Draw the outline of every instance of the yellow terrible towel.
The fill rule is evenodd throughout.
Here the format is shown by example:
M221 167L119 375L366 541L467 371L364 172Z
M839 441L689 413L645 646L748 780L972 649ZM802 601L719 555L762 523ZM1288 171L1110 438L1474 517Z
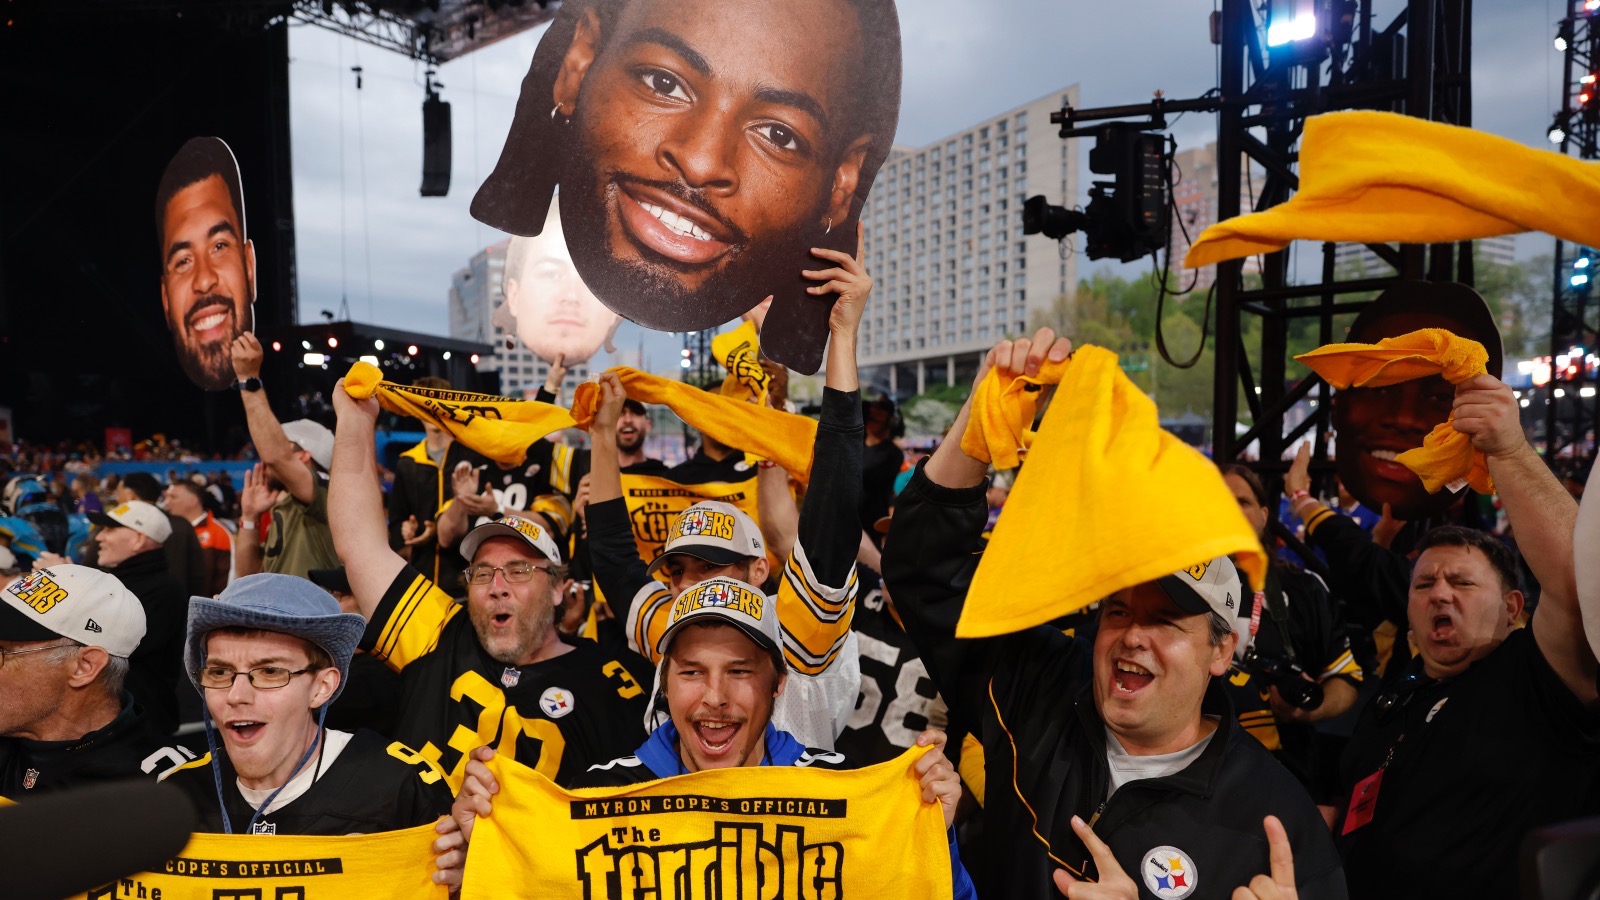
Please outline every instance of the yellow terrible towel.
M1410 380L1441 375L1453 385L1486 372L1488 353L1480 342L1454 335L1446 329L1431 328L1381 340L1375 344L1335 343L1295 357L1337 389L1383 387ZM1469 438L1453 429L1453 412L1447 421L1434 427L1424 440L1423 446L1399 454L1395 459L1417 474L1430 494L1446 486L1459 489L1458 480L1485 494L1494 492L1484 455L1474 449Z
M1267 561L1258 539L1212 461L1159 427L1156 405L1122 373L1115 354L1097 346L1078 347L1067 367L975 575L957 629L957 637L981 637L1014 632L1073 612L1118 591L1227 554L1235 554L1255 590L1262 586ZM1070 547L1072 565L1042 564L1059 558Z
M808 482L818 423L807 417L703 391L691 385L624 367L613 367L610 371L617 374L628 397L644 403L665 404L686 422L717 441L774 462L803 482ZM592 383L578 385L572 408L572 416L578 426L587 429L592 424L599 401L599 385Z
M755 322L747 320L738 328L713 336L712 351L714 358L729 372L719 391L722 395L766 406L771 377L759 362L759 340Z
M1036 434L1031 428L1041 393L1038 386L1060 383L1070 361L1054 362L1045 360L1035 376L1016 376L1002 384L998 369L991 369L974 391L968 425L961 438L961 449L969 456L991 464L1000 471L1015 468L1021 463L1021 451L1027 450Z
M508 897L590 900L601 898L933 898L950 898L952 889L950 857L939 803L924 803L910 765L928 748L912 748L895 759L859 770L835 771L787 766L740 767L708 770L627 787L566 791L516 761L497 755L488 765L501 786L491 816L477 819L463 879L462 900L501 900Z
M470 448L501 463L518 464L524 460L528 447L551 433L575 425L568 411L552 404L473 393L400 385L382 380L381 370L369 363L356 362L344 379L345 391L357 400L375 396L383 409L433 423Z
M1600 246L1600 165L1469 129L1386 112L1344 111L1308 118L1300 153L1300 191L1288 201L1265 211L1231 218L1206 229L1192 245L1183 264L1190 268L1281 249L1293 240L1426 243L1460 241L1528 231L1542 231L1585 246Z

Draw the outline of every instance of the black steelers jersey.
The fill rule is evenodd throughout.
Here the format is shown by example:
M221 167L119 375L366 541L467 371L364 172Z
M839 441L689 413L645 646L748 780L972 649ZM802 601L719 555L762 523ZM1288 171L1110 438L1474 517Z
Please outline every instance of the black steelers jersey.
M405 746L368 730L356 731L337 758L322 771L304 794L259 819L253 833L265 835L336 835L365 834L404 829L437 821L439 816L448 812L453 798L439 768ZM168 774L163 780L180 788L192 799L198 813L196 832L221 833L225 832L210 753ZM240 793L236 776L224 753L221 762L221 789L233 834L245 834L256 811ZM316 765L315 755L306 766Z
M571 650L555 658L519 667L499 663L482 648L465 609L409 565L400 571L370 622L361 646L402 675L403 697L395 737L443 769L452 791L459 790L470 750L487 744L562 785L592 765L633 751L645 737L644 718L654 670L635 653L582 640L571 642Z
M857 703L835 743L835 748L862 767L894 758L914 744L917 734L930 727L949 731L949 712L911 641L887 602L880 584L860 596L852 625L859 642L861 681ZM958 758L959 736L954 736L944 751L953 759Z

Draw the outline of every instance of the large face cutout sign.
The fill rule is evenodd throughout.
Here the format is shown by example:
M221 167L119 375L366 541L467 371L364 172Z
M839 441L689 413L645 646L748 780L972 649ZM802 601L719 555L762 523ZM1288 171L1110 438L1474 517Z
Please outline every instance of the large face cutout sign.
M523 345L546 362L561 362L568 367L589 359L613 336L621 318L601 303L577 275L554 204L544 227L538 236L512 238L507 249L504 286L505 302L500 308L510 321L499 324L514 332Z
M565 239L582 280L608 308L650 329L678 331L709 328L730 321L772 295L761 346L768 357L805 373L817 371L827 339L828 301L807 295L801 270L823 266L808 250L819 245L854 253L858 213L894 138L899 108L901 53L894 0L568 0L542 40L521 89L516 115L496 169L475 196L471 211L479 221L515 235L540 234L557 184Z
M1430 495L1414 472L1395 460L1397 454L1420 446L1431 429L1449 419L1456 389L1440 375L1378 388L1355 388L1338 391L1333 399L1332 421L1338 438L1336 469L1343 486L1364 505L1377 512L1387 503L1396 519L1411 520L1441 513L1459 496L1446 489ZM1350 328L1348 342L1370 343L1425 328L1441 328L1483 344L1488 353L1487 372L1499 378L1503 356L1502 341L1490 309L1480 295L1463 284L1413 281L1392 287L1361 311Z
M217 137L199 137L187 141L169 163L158 185L155 214L162 268L161 297L164 315L179 363L190 379L205 391L226 390L235 379L231 361L231 344L241 333L253 330L253 303L255 295L255 261L253 247L245 232L245 213L238 167L230 148Z

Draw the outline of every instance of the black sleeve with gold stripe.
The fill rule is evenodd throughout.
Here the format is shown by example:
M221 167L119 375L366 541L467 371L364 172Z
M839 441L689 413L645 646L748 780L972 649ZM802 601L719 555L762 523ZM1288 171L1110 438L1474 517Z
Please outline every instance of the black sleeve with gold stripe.
M361 647L395 671L403 671L407 665L432 652L437 646L441 632L462 607L424 575L408 565L402 568L380 602L363 636Z

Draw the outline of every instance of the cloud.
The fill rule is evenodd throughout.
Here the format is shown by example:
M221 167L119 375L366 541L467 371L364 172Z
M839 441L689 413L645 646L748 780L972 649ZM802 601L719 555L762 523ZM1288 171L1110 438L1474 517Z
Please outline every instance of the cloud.
M518 89L543 28L517 36L440 67L444 98L452 103L454 166L449 197L420 198L422 68L401 56L308 27L297 27L291 35L291 98L298 264L302 317L316 319L318 309L335 310L346 295L353 317L395 327L444 334L447 326L446 298L452 273L502 235L473 221L468 212L471 195L496 161L511 119ZM1077 83L1086 107L1140 103L1160 89L1170 98L1196 97L1216 83L1217 51L1209 41L1210 3L1100 3L1093 0L905 0L899 4L904 52L904 88L898 140L906 144L928 144L983 118ZM1475 127L1544 148L1544 134L1559 99L1560 58L1551 47L1555 11L1537 0L1476 4L1473 87ZM1215 139L1215 117L1190 113L1172 129L1182 145L1192 146ZM678 336L650 333L645 348L659 365L677 358ZM1549 238L1528 235L1520 242L1524 253L1545 252ZM1386 25L1403 4L1390 0L1378 4L1377 21ZM359 95L348 67L359 63L365 69ZM1052 198L1053 202L1083 203L1081 198Z

